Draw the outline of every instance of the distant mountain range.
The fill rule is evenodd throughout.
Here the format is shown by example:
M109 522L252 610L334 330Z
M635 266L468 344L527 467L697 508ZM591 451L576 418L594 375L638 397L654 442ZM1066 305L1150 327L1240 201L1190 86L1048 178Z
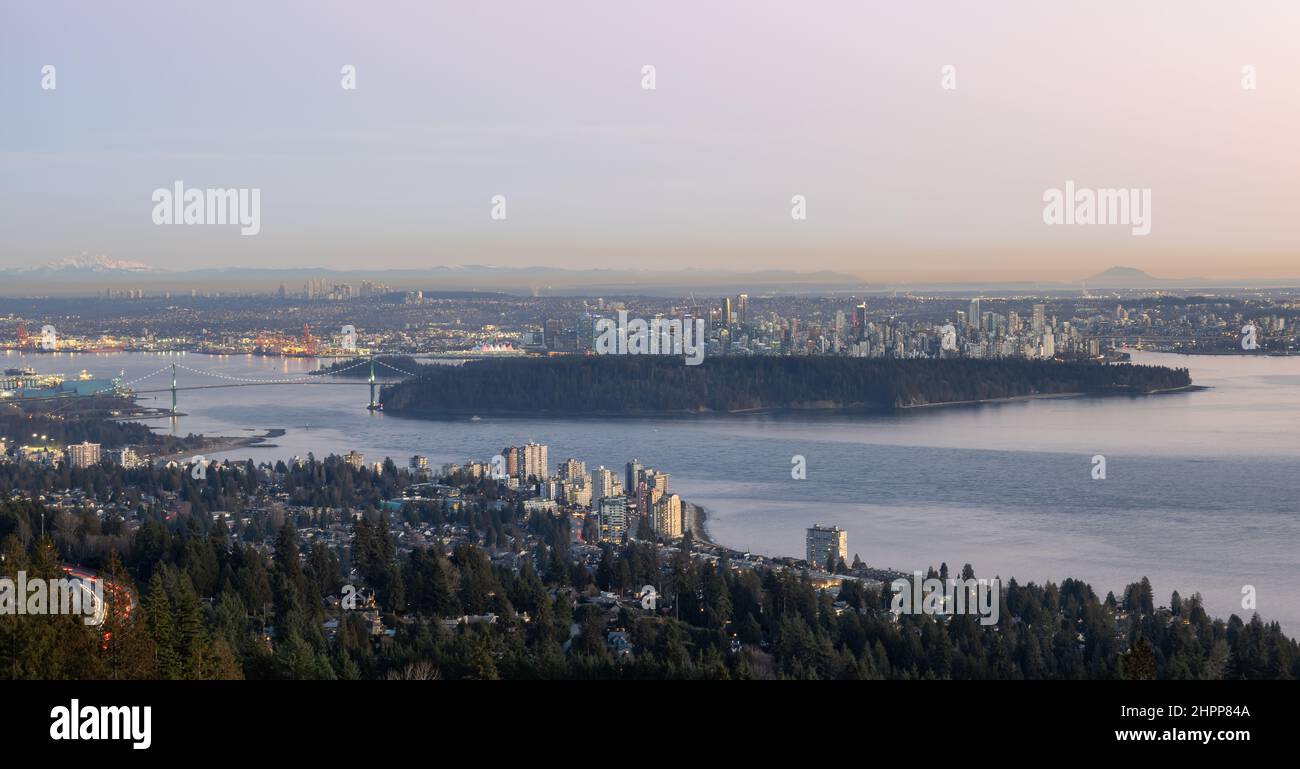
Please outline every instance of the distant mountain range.
M36 267L0 270L0 294L74 295L111 289L137 288L152 291L272 291L283 284L288 292L301 293L306 282L313 280L357 286L364 280L385 284L396 290L456 291L475 290L554 295L568 293L680 294L684 291L703 294L754 291L841 291L865 286L860 278L844 273L829 271L762 270L749 272L702 269L656 270L618 269L571 269L540 267L499 267L483 265L435 266L423 269L335 270L320 268L251 268L239 267L191 270L163 270L138 262L83 255Z
M141 262L115 259L102 255L83 255L70 257L39 266L0 271L12 274L31 275L58 274L68 274L82 272L101 273L160 273L164 271Z
M474 290L545 295L577 294L712 295L741 292L766 293L860 292L925 289L942 291L1003 290L1077 291L1084 289L1178 289L1300 286L1300 279L1216 281L1202 278L1161 279L1134 267L1116 266L1079 281L938 282L934 281L871 283L860 277L836 271L682 269L648 270L607 268L573 269L542 267L499 267L483 265L436 266L423 269L335 270L320 268L230 268L168 271L141 262L84 254L39 266L0 270L0 294L29 296L94 294L105 290L142 289L152 293L201 291L240 292L274 291L283 284L288 292L300 294L306 281L316 280L358 286L363 279L389 285L395 290L456 291Z
M1213 285L1212 281L1202 278L1164 279L1155 277L1137 268L1116 266L1083 280L1083 285L1090 288L1134 288L1190 286L1201 285ZM1220 282L1216 285L1224 285Z

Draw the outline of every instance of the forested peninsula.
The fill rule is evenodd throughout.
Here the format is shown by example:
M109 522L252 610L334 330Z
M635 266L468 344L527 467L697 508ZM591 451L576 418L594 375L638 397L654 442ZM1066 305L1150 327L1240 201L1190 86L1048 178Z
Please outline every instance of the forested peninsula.
M417 416L498 415L566 416L599 415L716 414L787 410L890 410L954 403L1053 395L1142 395L1188 388L1192 385L1188 370L1155 366L1000 359L929 359L903 360L826 357L710 357L698 366L685 366L679 358L651 356L573 356L567 357L478 360L458 365L417 365L409 359L399 361L404 369L420 375L383 388L381 398L385 411Z

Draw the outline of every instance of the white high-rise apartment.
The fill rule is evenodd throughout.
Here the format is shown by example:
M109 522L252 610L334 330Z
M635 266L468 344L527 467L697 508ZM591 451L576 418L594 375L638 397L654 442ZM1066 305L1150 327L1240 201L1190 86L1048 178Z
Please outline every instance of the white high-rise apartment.
M680 496L673 494L664 497L654 504L652 522L654 531L657 535L670 538L680 538L683 534L683 512Z
M534 476L540 480L549 478L548 446L531 442L522 447L523 465L522 477Z
M80 444L68 445L67 452L69 463L72 467L79 468L89 467L99 463L101 454L101 445L97 443L84 442Z
M601 465L593 473L593 497L597 499L612 496L621 496L624 492L618 473Z
M575 458L569 458L557 467L557 474L564 479L570 479L579 478L587 475L586 466L584 462Z
M837 526L823 526L819 524L807 529L806 541L806 558L810 568L824 570L833 554L836 561L848 559L847 540L847 532Z
M597 503L597 508L599 535L602 540L609 541L619 541L627 529L627 497L618 496L600 499Z

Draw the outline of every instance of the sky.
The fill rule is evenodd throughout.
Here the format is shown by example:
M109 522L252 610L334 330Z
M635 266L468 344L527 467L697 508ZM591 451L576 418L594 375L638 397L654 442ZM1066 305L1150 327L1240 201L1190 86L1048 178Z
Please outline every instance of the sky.
M1300 162L1300 4L1291 2L867 2L734 0L414 2L82 2L5 0L0 18L0 268L28 267L86 253L173 269L225 266L416 268L438 265L836 270L871 280L1075 280L1122 263L1164 277L1251 278L1300 276L1295 178ZM259 189L260 233L245 237L236 226L154 224L152 192L179 182L198 188ZM1047 225L1044 194L1069 182L1079 187L1151 190L1150 234L1136 237L1126 225ZM341 87L343 66L356 67L356 89ZM44 66L55 66L56 88L42 89ZM505 220L491 218L495 195L506 200ZM791 217L796 194L806 201L806 219ZM654 66L655 89L643 89L643 66ZM1255 88L1243 88L1244 67L1253 67Z

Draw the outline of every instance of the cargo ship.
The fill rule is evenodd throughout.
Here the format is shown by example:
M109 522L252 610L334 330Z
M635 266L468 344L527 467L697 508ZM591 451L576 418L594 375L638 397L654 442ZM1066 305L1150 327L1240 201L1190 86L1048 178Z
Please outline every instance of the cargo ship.
M84 369L71 381L61 374L40 374L30 368L22 369L6 369L4 377L0 378L0 398L11 399L71 397L85 397L114 392L121 383L121 378L103 379L96 378Z

